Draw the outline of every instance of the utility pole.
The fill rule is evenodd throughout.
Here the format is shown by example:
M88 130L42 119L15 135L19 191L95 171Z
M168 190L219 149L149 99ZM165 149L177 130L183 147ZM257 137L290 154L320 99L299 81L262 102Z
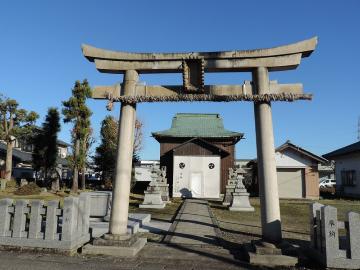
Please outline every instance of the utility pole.
M358 118L358 129L357 136L357 140L360 141L360 115Z

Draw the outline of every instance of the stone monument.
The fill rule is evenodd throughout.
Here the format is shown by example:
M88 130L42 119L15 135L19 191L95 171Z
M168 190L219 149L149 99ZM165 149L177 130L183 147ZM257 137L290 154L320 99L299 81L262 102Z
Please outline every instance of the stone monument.
M20 182L20 187L22 187L26 185L28 185L28 181L25 179L21 179Z
M330 206L326 206L319 203L313 203L310 207L310 248L308 251L308 256L317 261L325 267L344 269L360 269L360 214L351 211L346 214L345 221L338 221L337 208ZM346 234L341 236L339 233L339 229L345 230Z
M160 170L158 171L157 176L157 180L156 178L157 185L159 188L161 192L161 197L164 202L168 203L170 202L169 189L169 184L167 183L166 172L166 166L162 166Z
M238 174L236 176L236 186L234 191L232 194L232 200L231 205L229 208L230 211L239 211L250 212L254 211L254 208L250 205L249 198L249 194L246 189L243 183L244 176L242 175L246 172L240 168L240 169L237 170Z
M237 177L237 173L233 168L229 168L229 172L228 181L226 186L226 190L223 202L222 204L226 206L228 206L231 204L232 200L233 193L235 190Z
M162 192L159 187L157 181L151 181L148 186L146 191L144 191L144 195L145 194L143 203L138 206L141 208L164 208L166 204L163 202L162 197Z

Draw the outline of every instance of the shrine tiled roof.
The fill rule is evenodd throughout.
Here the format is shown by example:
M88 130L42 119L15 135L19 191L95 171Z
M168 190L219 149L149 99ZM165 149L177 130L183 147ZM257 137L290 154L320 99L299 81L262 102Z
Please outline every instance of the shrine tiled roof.
M194 137L201 138L236 138L240 139L243 137L243 133L236 132L228 130L224 128L223 121L219 114L210 114L188 113L177 113L173 118L171 128L167 130L151 133L155 138L164 137L183 137L190 138Z

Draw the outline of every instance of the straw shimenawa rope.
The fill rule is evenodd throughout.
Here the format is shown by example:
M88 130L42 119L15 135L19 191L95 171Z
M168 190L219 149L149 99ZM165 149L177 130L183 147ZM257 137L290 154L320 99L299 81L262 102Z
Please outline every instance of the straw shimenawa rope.
M233 95L222 95L200 94L183 94L167 96L130 96L112 97L108 97L109 102L121 102L131 104L142 102L198 102L202 101L221 102L247 101L260 102L283 101L290 102L298 100L312 100L312 94L303 94L281 93L277 94L273 94L253 95L249 94Z

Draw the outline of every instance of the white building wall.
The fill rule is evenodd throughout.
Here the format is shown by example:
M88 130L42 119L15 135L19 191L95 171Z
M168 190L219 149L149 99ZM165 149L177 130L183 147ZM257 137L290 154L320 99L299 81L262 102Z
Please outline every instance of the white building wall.
M58 156L62 158L66 158L68 155L68 148L66 147L58 146Z
M220 156L174 156L173 185L173 197L179 197L183 196L187 197L210 198L219 198L220 194ZM210 163L215 164L212 169L208 168ZM178 166L182 163L183 166Z
M275 153L276 164L278 168L304 168L312 165L312 163L311 159L303 157L297 152L290 149L283 150L285 151Z
M351 154L347 154L346 156L340 157L336 157L335 162L336 184L340 186L342 183L341 175L341 171L346 170L355 170L356 172L356 182L354 186L344 186L344 193L348 195L356 196L360 196L360 153L355 153Z
M134 175L135 181L151 181L151 167L135 167L135 173Z

